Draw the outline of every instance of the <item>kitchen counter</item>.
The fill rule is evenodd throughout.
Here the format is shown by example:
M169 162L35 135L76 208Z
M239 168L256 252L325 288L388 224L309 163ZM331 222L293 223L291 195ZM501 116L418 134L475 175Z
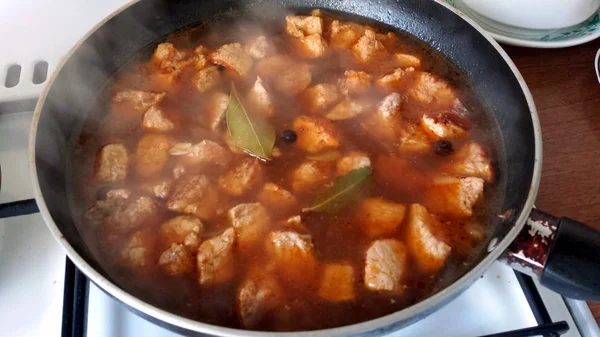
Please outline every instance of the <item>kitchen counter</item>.
M600 47L600 38L584 45L562 49L534 49L504 46L524 77L533 95L538 111L541 123L543 140L543 161L542 176L536 206L557 216L566 216L588 224L600 230L600 85L594 71L593 63L596 52ZM588 303L596 319L600 325L600 303Z

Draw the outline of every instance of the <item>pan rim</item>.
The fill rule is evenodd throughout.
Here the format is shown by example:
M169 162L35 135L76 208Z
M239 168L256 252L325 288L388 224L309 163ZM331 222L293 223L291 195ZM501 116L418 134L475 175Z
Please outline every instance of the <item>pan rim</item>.
M488 255L461 277L437 293L405 309L371 320L341 327L319 330L291 332L275 332L253 331L223 327L200 322L179 316L154 306L130 294L105 278L90 265L73 247L65 238L53 220L44 200L39 183L36 164L36 142L38 125L42 109L50 89L60 71L83 42L108 21L141 0L131 0L98 23L81 38L66 54L49 79L36 105L29 135L29 164L34 196L44 221L52 234L74 264L102 290L135 310L176 327L195 332L223 336L313 336L336 336L360 334L378 330L390 326L399 321L403 321L411 324L424 317L431 311L459 294L480 277L489 266L493 263L518 235L525 223L533 206L537 194L541 176L542 158L542 143L540 122L531 93L520 72L501 46L485 31L460 11L441 0L435 0L436 3L451 11L479 32L496 50L508 65L519 84L529 107L533 127L535 152L532 177L527 198L512 228L507 234Z

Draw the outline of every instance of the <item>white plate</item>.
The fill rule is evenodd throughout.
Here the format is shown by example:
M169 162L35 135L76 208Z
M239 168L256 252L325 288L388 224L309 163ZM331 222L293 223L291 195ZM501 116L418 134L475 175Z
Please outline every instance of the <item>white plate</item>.
M581 24L565 28L553 30L539 30L529 29L511 26L500 23L487 18L477 13L464 4L462 0L444 0L448 3L461 11L475 21L495 39L499 42L511 45L538 48L560 48L573 46L585 43L600 37L600 9L593 15Z

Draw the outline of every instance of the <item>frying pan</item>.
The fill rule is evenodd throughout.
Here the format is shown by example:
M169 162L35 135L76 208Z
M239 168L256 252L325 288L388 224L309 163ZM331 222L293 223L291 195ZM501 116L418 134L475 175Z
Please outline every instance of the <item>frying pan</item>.
M76 266L104 291L127 305L142 316L177 331L225 336L261 336L267 333L232 329L205 324L178 316L146 303L123 290L115 284L87 249L75 226L74 215L68 206L71 146L78 137L87 114L108 78L146 47L154 45L170 33L233 13L268 15L270 8L282 6L294 11L306 12L317 6L325 10L349 13L377 21L405 32L427 43L444 55L461 71L480 99L499 134L497 149L499 161L497 167L501 175L502 216L495 217L493 233L486 250L482 252L477 263L459 279L430 297L405 309L374 320L338 328L289 334L302 336L379 335L393 331L421 319L455 298L481 275L490 264L499 259L540 278L543 284L567 296L591 300L600 300L600 266L596 253L600 251L600 234L584 225L566 218L558 219L540 211L532 210L540 180L542 149L540 126L532 97L521 75L503 50L472 21L442 2L415 0L328 0L316 2L312 0L260 0L253 2L230 0L177 0L146 0L131 3L118 10L90 31L67 55L50 80L36 107L30 137L30 166L36 202L50 230Z

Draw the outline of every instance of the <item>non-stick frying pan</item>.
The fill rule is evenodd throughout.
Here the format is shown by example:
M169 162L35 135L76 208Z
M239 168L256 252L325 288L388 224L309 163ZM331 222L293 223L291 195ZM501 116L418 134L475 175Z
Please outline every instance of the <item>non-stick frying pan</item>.
M96 26L73 48L53 75L36 108L30 138L30 163L36 201L49 228L77 267L102 289L147 318L181 331L233 336L266 334L219 327L186 319L152 306L129 294L114 284L87 249L75 226L74 217L68 205L71 146L79 134L88 111L108 79L141 50L163 39L170 33L234 13L241 15L268 15L268 9L283 6L293 11L307 11L314 7L358 15L396 28L424 41L443 54L462 72L484 106L500 136L497 146L499 162L497 166L501 176L502 216L498 217L487 250L481 254L479 262L458 280L432 296L410 307L390 315L355 325L294 335L319 336L348 335L378 335L400 328L429 314L453 299L476 280L494 260L501 258L516 267L539 276L543 284L570 297L600 300L600 265L598 258L600 234L570 219L558 219L532 209L540 180L542 149L540 127L532 97L521 75L501 47L470 20L443 3L419 0L327 0L318 2L311 0L264 0L260 1L210 0L146 0L127 5Z

